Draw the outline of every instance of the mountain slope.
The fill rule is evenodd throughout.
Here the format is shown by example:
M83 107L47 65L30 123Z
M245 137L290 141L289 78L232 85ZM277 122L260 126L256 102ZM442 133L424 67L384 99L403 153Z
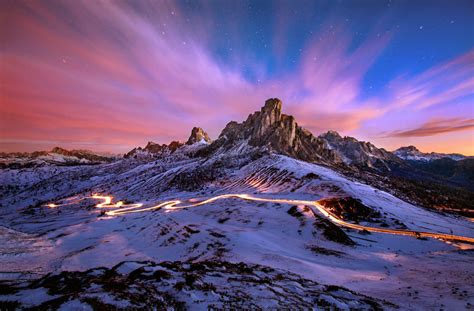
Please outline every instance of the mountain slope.
M291 272L318 283L344 286L358 293L392 302L403 307L433 307L442 303L460 307L465 305L468 298L452 295L450 284L470 293L468 274L460 275L456 272L456 264L472 270L472 255L451 251L464 244L431 240L419 240L414 237L380 234L340 228L327 220L326 216L301 203L258 202L224 198L195 207L152 209L155 205L167 200L180 200L184 205L229 193L247 194L264 199L311 200L331 199L341 204L343 210L334 209L349 221L374 227L428 231L474 236L474 227L463 219L432 213L402 201L384 192L348 179L328 168L276 154L262 152L257 149L236 155L220 154L206 158L180 156L181 149L167 157L144 163L131 158L93 168L61 170L48 178L29 184L2 199L1 224L10 228L0 234L3 255L0 262L11 278L20 279L41 276L49 272L84 270L103 266L109 269L123 261L180 261L177 266L204 261L242 263L252 269L254 264ZM104 208L96 208L97 200L90 198L91 193L114 194L113 202L121 200L127 204L144 204L122 214L112 215L103 214ZM148 284L140 269L130 284ZM12 284L19 291L8 299L20 299L29 293ZM281 284L285 292L293 291L284 277ZM86 274L77 273L71 276L79 281L87 279ZM45 278L44 282L54 287L59 280ZM28 169L16 173L16 178L29 174ZM200 297L190 297L187 304L201 301ZM359 203L346 206L349 197ZM417 271L418 280L411 280L412 271ZM199 294L199 287L186 290ZM394 258L404 258L401 266ZM34 285L39 290L49 290L43 286ZM238 285L228 290L231 296ZM309 296L317 300L318 295L314 292ZM64 179L75 186L64 185ZM235 278L246 276L238 272ZM71 303L68 297L61 303ZM220 284L217 279L209 284ZM118 208L105 207L106 211ZM157 288L165 290L164 284ZM340 306L333 301L331 306Z
M111 307L142 307L147 301L162 306L201 307L289 307L288 303L333 308L435 309L442 304L452 309L466 308L473 303L472 275L464 271L474 270L472 255L473 222L466 218L427 210L382 190L392 179L380 175L386 163L392 166L391 155L368 144L345 138L316 137L297 125L293 118L281 114L281 102L273 99L242 123L230 122L216 141L209 144L201 139L190 145L147 145L146 157L134 156L94 166L52 166L0 170L0 264L3 272L0 276L0 303L11 306L64 308ZM385 164L368 167L366 154L371 153ZM359 182L369 177L378 187Z

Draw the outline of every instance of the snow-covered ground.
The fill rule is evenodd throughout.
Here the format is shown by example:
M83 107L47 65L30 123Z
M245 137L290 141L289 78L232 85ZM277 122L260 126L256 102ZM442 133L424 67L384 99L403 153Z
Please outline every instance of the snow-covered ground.
M291 204L249 201L233 198L221 199L208 204L182 209L161 209L110 216L95 207L98 201L90 198L93 193L114 196L114 201L125 200L125 204L140 203L147 208L169 200L179 200L186 204L223 194L251 194L256 197L271 199L312 200L342 196L360 199L363 204L381 214L379 223L368 219L360 224L377 227L383 223L391 227L402 225L409 230L435 232L474 237L474 224L467 219L428 211L400 200L389 194L340 175L331 169L278 155L267 155L257 158L240 156L236 153L208 158L194 158L182 157L161 159L151 162L125 160L103 165L74 167L44 167L40 169L2 170L0 176L2 190L0 228L0 276L3 280L34 279L49 272L85 270L98 267L112 267L123 261L219 261L263 265L290 272L321 284L341 286L376 299L383 299L405 309L462 309L474 306L474 253L471 245L453 242L378 233L368 233L344 228L345 234L357 244L352 246L339 243L328 238L318 224L324 216L298 205L298 215L290 212ZM49 208L50 202L58 205Z

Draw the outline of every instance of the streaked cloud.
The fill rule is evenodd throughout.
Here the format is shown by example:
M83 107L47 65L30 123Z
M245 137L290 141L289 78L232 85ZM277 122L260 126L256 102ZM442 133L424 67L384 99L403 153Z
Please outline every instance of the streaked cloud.
M386 133L382 133L386 137L418 137L433 136L447 133L470 130L474 130L474 119L465 119L456 118L452 119L442 119L432 120L427 122L416 128L411 129L407 130L399 130ZM473 141L474 139L474 131L473 133Z
M419 116L411 126L415 132L417 124L424 122L431 111L452 104L467 106L474 98L474 50L416 74L409 73L394 78L385 89L369 96L364 93L364 79L372 67L391 43L396 31L387 31L377 26L357 40L344 21L334 16L328 16L309 37L293 71L270 76L257 58L247 56L241 38L231 37L244 35L237 27L229 39L241 43L234 62L226 63L216 58L212 45L212 35L216 33L209 8L203 5L203 14L189 17L173 2L157 2L95 1L68 2L8 1L0 14L7 27L0 29L2 69L0 73L0 144L28 144L37 150L38 142L56 141L107 149L119 145L122 151L150 140L168 142L173 139L186 139L192 126L201 126L215 138L228 121L245 119L248 113L260 108L266 98L278 96L285 102L284 112L295 115L299 123L316 134L331 129L347 133L367 134L366 122L379 122L384 132L405 136L400 123L391 117L400 111ZM291 21L283 18L275 24L274 38L270 38L269 47L276 59L286 56ZM473 111L465 108L458 113L472 121ZM256 81L248 78L244 70L255 71ZM450 115L451 124L460 119L460 115ZM277 6L283 17L288 8ZM449 129L449 122L437 126ZM438 135L450 131L432 130Z
M420 110L428 108L435 105L452 104L461 101L466 101L468 96L471 102L474 101L474 49L465 54L454 59L433 67L419 74L409 77L407 75L399 77L393 80L388 87L390 102L389 109L401 109L407 107Z

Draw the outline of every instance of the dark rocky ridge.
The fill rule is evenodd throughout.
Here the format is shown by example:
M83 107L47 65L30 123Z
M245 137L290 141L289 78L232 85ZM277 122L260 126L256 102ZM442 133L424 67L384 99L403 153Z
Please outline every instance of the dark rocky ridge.
M323 140L314 136L308 131L299 126L293 116L289 116L281 113L282 104L280 100L275 97L266 101L264 106L261 110L249 115L246 121L239 123L232 121L228 123L221 133L218 139L210 145L208 151L213 151L220 148L228 149L241 142L246 141L251 147L263 147L278 153L306 161L313 162L341 163L342 159L333 151L328 148Z

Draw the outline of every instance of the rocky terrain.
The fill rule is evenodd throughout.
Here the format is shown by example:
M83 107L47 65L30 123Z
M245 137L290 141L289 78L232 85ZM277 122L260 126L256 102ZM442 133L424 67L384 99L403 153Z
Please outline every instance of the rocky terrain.
M164 309L184 309L189 305L201 309L251 309L262 310L270 308L321 308L336 307L340 309L361 309L370 310L381 309L385 306L393 309L395 305L358 294L339 286L325 286L286 271L258 265L212 261L204 261L187 263L179 262L163 262L159 264L151 262L129 262L120 263L111 268L96 268L82 272L63 272L45 277L25 285L14 287L4 287L3 292L8 292L10 297L14 297L18 300L9 304L10 308L21 306L31 308L49 309L64 308L79 308L87 306L97 309L114 309L118 307L123 309L148 308L154 305ZM31 294L36 295L37 299L31 300Z

